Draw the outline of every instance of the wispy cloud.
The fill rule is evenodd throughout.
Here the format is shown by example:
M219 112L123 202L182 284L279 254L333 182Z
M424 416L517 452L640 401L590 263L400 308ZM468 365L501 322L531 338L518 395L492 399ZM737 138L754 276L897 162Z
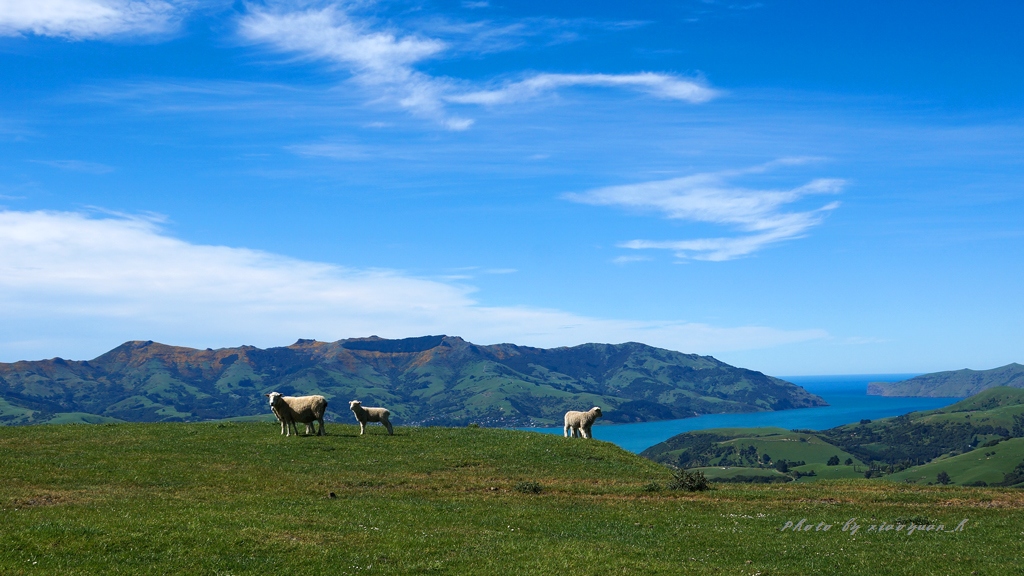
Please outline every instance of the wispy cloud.
M519 102L535 98L545 93L562 88L578 86L593 87L611 87L635 89L662 98L686 101L692 103L704 103L718 95L718 91L709 88L694 80L678 78L674 76L647 72L635 74L539 74L518 82L512 82L498 89L479 91L447 96L448 101L459 103L493 105Z
M482 343L514 342L538 346L558 346L593 341L640 341L677 350L705 353L761 348L825 337L823 330L782 330L759 326L721 327L678 321L653 322L595 318L563 311L519 306L484 306L472 298L473 287L412 276L395 270L358 269L294 259L250 249L194 244L168 236L152 218L92 217L77 213L0 211L0 342L45 341L52 336L53 322L60 322L59 339L74 350L48 350L46 354L98 353L118 340L142 338L203 347L247 343L276 346L298 336L330 339L373 334L398 337L436 333L458 334Z
M309 58L329 61L347 70L358 83L372 90L380 97L395 101L402 107L424 116L438 119L449 129L460 130L471 126L472 120L448 115L443 109L441 95L445 89L444 82L413 69L414 64L436 56L447 48L445 43L436 39L401 34L392 30L373 30L369 22L357 20L335 5L324 8L289 12L254 10L240 20L239 29L242 36L250 41L268 44L280 51L299 54Z
M779 166L803 164L812 159L793 157L744 169L697 174L678 178L596 189L583 193L565 194L566 199L584 204L621 207L659 212L668 218L728 226L747 234L737 236L664 241L634 240L621 243L620 247L632 249L665 249L674 251L678 258L721 261L748 255L772 244L801 237L811 228L821 223L826 213L838 207L839 202L831 202L811 210L786 212L783 208L808 196L839 193L845 185L845 180L820 178L791 189L759 189L732 185L731 181L745 175L760 174Z
M603 20L588 18L570 18L531 17L508 19L482 19L468 20L448 17L443 15L436 15L407 22L421 33L431 37L443 38L452 53L474 57L487 54L512 50L529 45L554 45L585 40L592 32L603 33L628 30L648 25L650 21L628 20Z
M3 0L0 4L0 35L17 35L29 33L42 36L52 36L79 40L121 35L144 35L165 33L175 28L184 14L195 6L195 2L155 0Z
M359 145L338 143L317 143L313 144L303 144L287 146L285 149L293 153L303 156L318 157L327 158L335 160L365 160L372 157L364 147Z
M114 171L113 167L104 164L77 160L33 160L30 162L50 166L61 170L99 175L110 173Z
M305 58L330 62L345 72L375 100L389 101L419 116L435 119L451 130L463 130L472 126L473 120L449 112L449 104L490 105L519 103L563 88L576 87L621 88L634 90L657 97L695 103L706 102L719 94L699 80L652 72L629 74L537 74L493 88L474 89L471 82L451 78L433 76L418 70L417 66L429 60L455 56L461 53L460 47L444 40L416 33L407 33L366 18L361 18L338 4L326 7L297 10L256 9L242 16L239 22L239 34L248 41L269 46L278 51ZM471 37L474 44L496 42L487 38L502 38L519 33L516 25L495 28L478 24L433 25L434 29L457 29L459 35ZM504 39L498 45L508 44Z
M612 262L619 265L623 265L635 262L648 261L652 260L652 258L647 256L639 256L626 255L622 256L619 256L613 259Z

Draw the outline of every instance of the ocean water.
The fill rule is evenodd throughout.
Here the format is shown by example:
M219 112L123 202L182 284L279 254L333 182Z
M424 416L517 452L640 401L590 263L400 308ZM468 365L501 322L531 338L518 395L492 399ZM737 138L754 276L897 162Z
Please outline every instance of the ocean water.
M718 414L675 420L629 424L595 425L593 431L595 439L611 442L627 450L637 453L682 432L715 428L776 426L788 429L822 430L864 419L875 419L905 414L910 412L940 408L962 400L958 398L883 397L867 395L867 383L875 381L900 381L918 374L869 374L860 375L782 377L825 399L830 405L825 407L739 414ZM522 428L525 430L562 435L562 427L554 428Z

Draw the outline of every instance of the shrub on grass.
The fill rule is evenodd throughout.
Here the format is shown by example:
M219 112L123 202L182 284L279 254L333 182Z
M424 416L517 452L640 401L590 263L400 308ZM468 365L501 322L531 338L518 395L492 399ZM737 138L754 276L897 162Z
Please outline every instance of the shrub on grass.
M1019 463L1013 471L1004 474L1003 482L996 484L1002 486L1013 486L1024 482L1024 462Z
M837 455L833 455L827 462L827 466L834 466L839 465L840 461L839 457Z
M658 492L662 489L661 485L657 482L652 481L641 488L642 491L647 492Z
M695 471L691 472L684 469L677 469L673 471L673 478L668 484L668 488L672 490L684 490L692 492L709 490L711 487L710 483L701 471Z
M942 485L946 485L951 483L951 479L946 471L940 471L937 476L937 483Z
M542 491L542 487L538 483L531 481L521 481L514 486L514 490L521 493L534 494L540 493Z

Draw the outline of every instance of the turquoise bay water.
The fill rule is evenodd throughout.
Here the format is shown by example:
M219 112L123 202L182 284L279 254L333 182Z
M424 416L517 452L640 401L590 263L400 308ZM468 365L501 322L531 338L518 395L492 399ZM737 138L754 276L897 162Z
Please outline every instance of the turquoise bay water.
M638 453L679 433L712 428L777 426L788 429L804 429L821 430L865 419L875 419L900 415L915 411L936 409L957 402L962 398L900 398L866 395L868 381L898 381L912 377L917 374L875 374L867 375L782 377L825 399L830 405L825 407L768 412L705 415L686 419L630 424L595 425L594 438L614 443L625 449ZM560 428L522 428L531 431L561 435L564 431Z

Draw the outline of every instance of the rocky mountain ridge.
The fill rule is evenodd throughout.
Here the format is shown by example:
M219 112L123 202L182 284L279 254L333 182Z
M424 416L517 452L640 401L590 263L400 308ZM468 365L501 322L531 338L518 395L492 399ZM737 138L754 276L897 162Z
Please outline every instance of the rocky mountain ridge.
M330 399L329 417L348 419L347 400L356 399L391 409L396 423L427 425L463 425L472 422L490 426L559 425L565 409L605 408L605 422L633 422L690 417L696 414L786 409L825 405L822 399L793 384L754 371L733 367L708 356L685 354L636 343L584 345L550 349L503 344L480 346L449 335L391 340L374 337L325 342L300 340L290 346L262 349L251 346L202 350L166 345L150 341L130 341L88 362L56 359L0 364L0 423L132 421L189 421L269 415L262 393L274 390L287 394L322 394Z

